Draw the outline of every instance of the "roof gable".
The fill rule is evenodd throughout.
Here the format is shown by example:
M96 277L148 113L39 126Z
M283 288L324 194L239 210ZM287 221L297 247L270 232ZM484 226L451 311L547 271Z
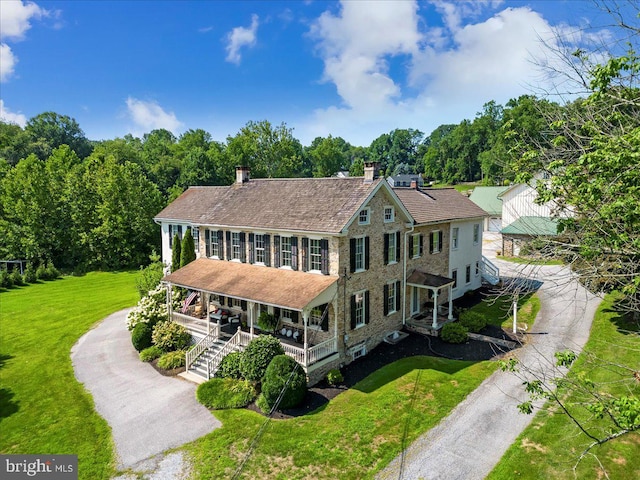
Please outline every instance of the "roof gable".
M499 196L508 189L508 186L491 186L487 187L483 186L479 186L474 189L469 198L473 202L488 213L492 215L501 215L502 211L502 198Z
M364 183L363 177L333 178L262 179L253 179L241 185L234 185L226 187L191 187L164 209L154 218L158 221L182 221L194 224L238 228L318 232L337 234L341 232L352 218L356 215L365 201L386 182L381 179L377 179L370 183Z
M394 192L415 220L416 224L422 224L460 220L487 216L486 212L453 188L433 189L393 188Z

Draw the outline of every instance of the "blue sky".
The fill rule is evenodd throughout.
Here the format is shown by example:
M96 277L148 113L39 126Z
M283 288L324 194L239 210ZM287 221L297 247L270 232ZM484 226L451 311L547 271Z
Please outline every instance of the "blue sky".
M537 64L550 57L539 39L554 45L554 30L570 35L572 47L610 39L612 33L605 28L585 29L587 25L603 26L607 20L590 2L578 0L516 1L300 1L25 1L0 0L0 117L22 125L32 116L50 110L76 118L89 139L115 138L130 133L139 136L155 128L166 128L178 135L188 129L203 128L222 141L253 119L287 124L305 146L317 136L341 136L354 145L368 146L373 139L396 128L416 128L428 134L439 125L474 117L488 100L504 103L522 94L554 90L554 83L542 74Z

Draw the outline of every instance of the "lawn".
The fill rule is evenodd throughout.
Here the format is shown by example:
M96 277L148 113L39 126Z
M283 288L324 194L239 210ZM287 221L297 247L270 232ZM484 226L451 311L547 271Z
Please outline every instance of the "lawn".
M0 392L0 452L7 454L77 454L79 458L79 477L86 479L108 479L115 472L113 448L110 429L105 421L95 412L92 398L75 379L70 357L70 350L77 340L97 322L111 313L134 304L138 299L135 287L136 273L90 273L82 277L64 277L59 280L12 289L0 293L0 374L2 381Z
M203 479L232 477L249 449L253 438L258 439L242 471L242 478L267 478L282 479L327 478L355 479L371 478L421 434L432 428L485 379L497 367L495 362L467 362L420 356L403 359L382 368L309 415L285 420L271 420L265 425L265 418L251 411L243 410L216 411L215 415L223 422L223 427L185 447L193 459L195 477ZM262 436L256 436L264 425Z
M512 305L512 300L510 296L506 295L499 296L488 296L480 303L469 309L483 315L487 320L488 323L505 328L506 330L511 331L513 326ZM518 309L517 322L520 329L527 325L527 330L530 330L540 309L540 300L536 292L532 292L518 297Z
M541 259L524 257L506 256L499 256L498 258L501 260L508 261L514 263L528 265L539 265L546 266L563 265L562 260L556 259Z
M640 478L640 432L628 434L591 450L593 454L585 457L578 465L574 475L573 469L578 457L591 441L555 404L548 404L537 413L533 421L510 448L488 478L492 480L512 479L571 478L600 478L623 479ZM604 299L595 316L590 337L581 356L569 372L571 376L586 375L596 383L598 390L618 394L622 393L640 396L640 385L633 377L633 372L622 370L616 365L629 365L637 371L640 367L640 336L628 333L629 329L638 333L638 325L628 321L612 310L616 296L610 295ZM599 436L606 424L601 420L596 420L585 410L579 407L580 398L575 395L569 395L566 402L572 406L572 410L589 431L597 431ZM601 360L596 365L587 361L587 354L592 354ZM603 467L608 476L604 476Z

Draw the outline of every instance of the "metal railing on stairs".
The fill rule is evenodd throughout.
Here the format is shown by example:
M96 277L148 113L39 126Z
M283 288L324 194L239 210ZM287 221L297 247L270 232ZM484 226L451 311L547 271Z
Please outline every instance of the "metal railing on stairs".
M203 338L186 353L186 370L188 371L190 367L201 354L208 349L218 340L219 336L219 325L213 323L211 332Z

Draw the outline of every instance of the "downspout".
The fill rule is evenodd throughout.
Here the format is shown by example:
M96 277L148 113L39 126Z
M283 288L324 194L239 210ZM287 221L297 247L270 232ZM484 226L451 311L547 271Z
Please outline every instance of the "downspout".
M408 235L414 232L415 227L412 222L410 231L405 232L404 245L404 250L403 273L403 292L402 315L402 320L403 326L406 325L406 311L407 289L407 275L408 253Z

